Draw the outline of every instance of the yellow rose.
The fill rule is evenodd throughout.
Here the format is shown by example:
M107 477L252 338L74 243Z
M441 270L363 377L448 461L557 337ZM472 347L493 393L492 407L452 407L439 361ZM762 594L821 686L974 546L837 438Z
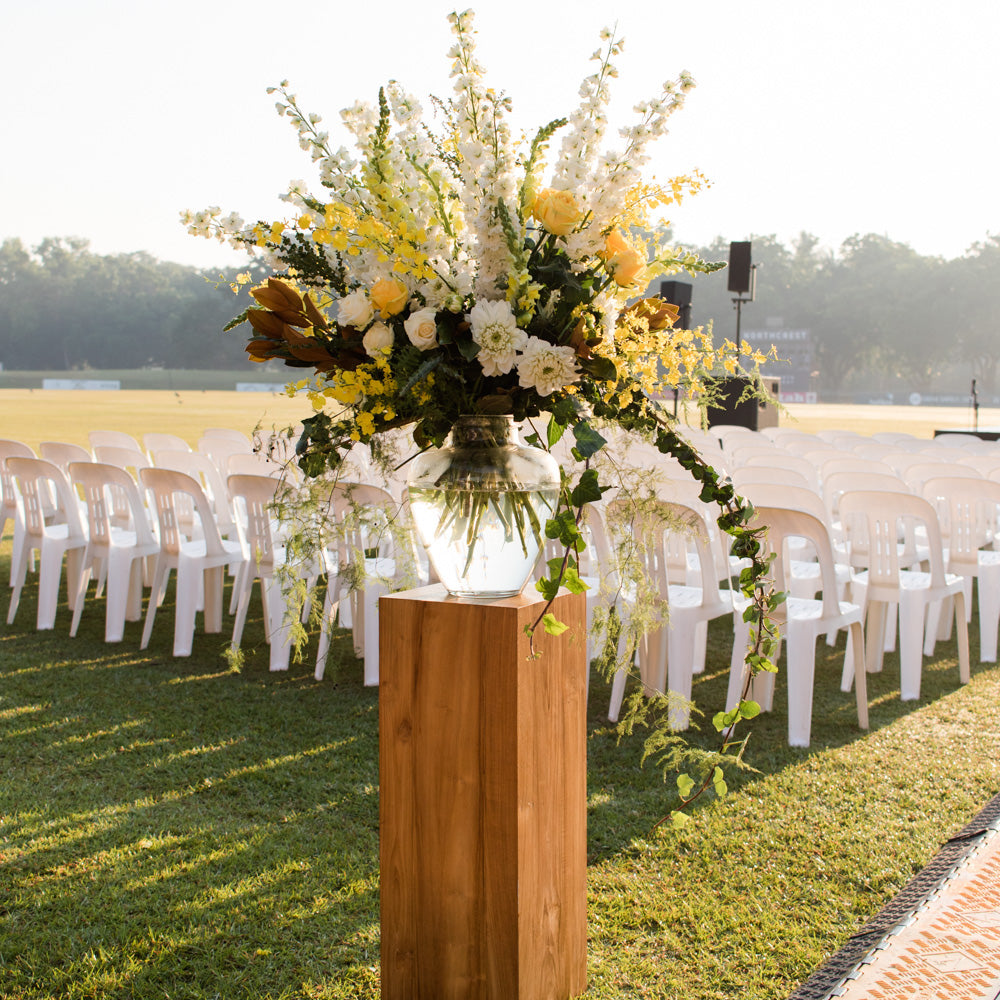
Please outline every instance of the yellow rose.
M616 284L623 287L636 284L646 271L647 263L646 256L634 247L618 229L607 235L605 250L599 254Z
M542 190L535 199L532 210L532 214L548 232L558 236L564 236L571 232L582 219L583 214L574 195L566 190L549 189Z
M409 298L409 294L405 285L400 280L389 278L384 278L377 281L370 291L369 298L372 305L379 310L383 319L400 313L407 305Z

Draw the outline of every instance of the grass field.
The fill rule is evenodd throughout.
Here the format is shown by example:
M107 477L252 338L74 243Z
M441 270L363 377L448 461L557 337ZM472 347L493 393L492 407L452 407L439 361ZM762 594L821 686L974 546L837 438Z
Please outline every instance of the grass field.
M140 438L146 432L166 432L178 434L193 446L207 426L228 426L250 433L259 425L266 430L293 425L313 412L308 400L268 392L125 390L109 392L14 389L0 389L0 437L15 438L36 447L41 440L58 440L87 445L87 432L92 429L121 430ZM796 427L810 433L833 426L869 435L878 430L901 430L930 439L936 429L970 429L972 420L968 409L901 406L816 405L792 405L781 416L781 426ZM982 409L979 422L981 427L1000 427L1000 409Z
M173 593L159 614L149 650L138 651L141 623L128 623L122 644L103 644L103 602L89 597L78 638L68 638L70 616L64 599L53 632L34 631L35 596L28 587L13 626L0 626L0 996L5 1000L206 1000L365 1000L378 996L378 692L365 688L347 637L339 637L323 683L312 679L315 640L286 674L269 674L257 600L244 636L245 664L236 672L224 656L227 635L197 635L191 658L170 656ZM651 829L673 799L654 767L641 767L639 739L620 740L605 724L609 690L604 679L592 675L588 727L588 999L781 1000L870 916L1000 789L1000 668L978 662L977 622L971 627L973 683L959 686L954 642L942 643L925 666L921 701L899 701L897 657L869 679L871 730L857 729L853 697L838 690L843 649L818 645L812 748L787 748L784 686L780 679L773 712L754 721L748 759L756 770L733 779L728 797L702 805L690 830ZM25 394L0 394L3 436L84 441L89 428L172 431L193 441L207 424L251 428L265 409L268 421L302 416L301 402L235 394L108 394ZM725 699L729 638L723 625L711 631L706 670L695 682L695 703L710 715ZM947 411L841 408L827 416L839 427L897 428L910 412L944 427ZM0 578L7 579L10 544L0 544ZM0 622L7 618L7 588L0 588ZM822 412L803 407L802 429ZM710 724L691 738L711 742Z

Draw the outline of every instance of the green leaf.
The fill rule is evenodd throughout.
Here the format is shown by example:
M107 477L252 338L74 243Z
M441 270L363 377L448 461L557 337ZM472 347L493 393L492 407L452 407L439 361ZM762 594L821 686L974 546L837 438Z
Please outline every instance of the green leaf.
M535 585L535 589L548 601L554 600L558 593L560 585L558 580L554 580L549 578L540 578Z
M746 700L740 702L739 711L741 716L745 719L752 719L758 716L761 711L761 707L757 702L750 700Z
M589 458L602 449L607 442L585 419L573 425L573 431L576 442L576 450L585 458Z
M597 471L593 469L586 469L582 475L578 484L571 492L571 501L574 507L581 507L588 503L600 501L604 490L599 484Z
M728 787L724 779L724 775L720 767L715 767L713 775L713 787L717 796L721 798L727 793Z
M552 613L546 613L541 620L547 634L557 636L567 631L568 627L565 623L558 621Z
M579 366L585 373L600 381L616 381L618 377L618 372L616 367L610 359L598 356L594 356L588 359L579 359Z
M549 422L547 430L547 442L550 449L561 439L566 429L566 424L559 421L553 416L551 416Z
M690 817L687 814L680 811L674 811L671 815L671 824L676 829L682 829L690 825L692 821Z
M682 773L677 776L676 781L679 793L682 799L687 799L694 787L695 782L687 773Z
M465 360L470 361L474 359L480 351L480 345L470 338L456 341L456 346L459 352Z

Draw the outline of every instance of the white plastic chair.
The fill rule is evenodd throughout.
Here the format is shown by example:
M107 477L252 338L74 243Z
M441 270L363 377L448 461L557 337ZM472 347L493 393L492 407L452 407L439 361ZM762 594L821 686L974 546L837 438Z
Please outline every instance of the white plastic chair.
M1000 552L985 548L996 539L998 512L1000 505L1000 483L979 479L971 481L965 477L941 477L927 480L924 485L924 496L938 511L947 552L947 569L965 579L966 619L971 620L972 581L977 579L980 637L980 660L985 663L997 661L998 629L1000 625ZM929 614L924 650L926 656L933 653L941 605L934 605Z
M317 680L322 679L330 642L329 627L338 610L341 624L352 629L356 653L364 658L364 683L369 686L378 684L379 649L378 636L378 598L401 586L401 581L416 574L417 565L411 532L401 523L407 514L386 490L366 484L342 482L332 485L325 501L330 516L326 527L329 533L329 573L315 674Z
M93 462L93 457L91 452L81 446L67 442L44 441L40 443L39 448L40 457L57 465L68 477L69 473L69 465L74 462Z
M146 509L135 483L127 472L114 466L89 461L71 463L69 471L72 483L82 491L87 510L88 534L70 633L76 635L84 606L87 588L95 562L102 565L106 586L105 643L122 641L125 620L138 621L142 616L142 600L143 558L157 554L159 547L148 522ZM130 511L130 528L121 528L113 523L113 513L124 507Z
M162 451L184 451L191 452L191 448L187 441L176 434L157 432L143 434L143 447L154 464L159 464L156 460L156 453Z
M671 728L684 730L689 724L693 676L698 658L698 627L701 623L734 613L734 595L720 591L714 554L701 510L679 503L659 502L639 508L626 501L616 501L608 505L609 519L615 526L612 533L634 539L632 555L638 559L657 596L664 626L641 640L639 652L639 668L642 681L647 690L663 694L669 691L675 697L668 709ZM670 583L671 568L687 580L688 566L687 551L689 538L696 545L699 559L699 586ZM612 722L617 720L624 694L626 672L620 668L614 679L608 717Z
M788 741L791 746L807 747L810 741L815 667L815 644L818 636L845 628L849 631L841 689L849 692L852 679L855 685L859 725L863 730L869 726L864 654L863 620L865 611L861 605L838 600L839 588L827 526L816 516L801 510L762 506L757 508L755 522L767 525L767 552L775 555L772 572L776 587L788 591L791 579L786 558L787 544L790 539L805 539L816 553L821 573L822 600L789 596L777 610L774 617L784 640L788 698ZM738 618L736 627L727 697L727 711L738 704L746 687L747 669L744 660L750 637L750 624ZM772 708L775 674L763 672L758 674L748 694L766 711Z
M134 480L138 482L139 471L150 467L152 463L146 453L139 448L135 448L111 445L94 445L94 457L96 461L103 464L112 465L120 469L128 471L133 475Z
M259 579L264 617L266 639L270 646L269 669L273 671L287 670L293 633L287 618L288 605L282 586L280 569L285 563L285 547L277 542L272 527L271 505L274 500L276 487L280 487L273 477L237 474L229 476L228 487L237 509L237 523L242 525L248 557L234 587L237 598L232 644L234 652L240 646L254 581ZM318 568L310 567L305 574L312 578L318 577Z
M0 538L5 533L8 521L12 522L12 553L10 573L10 586L14 586L15 574L24 540L24 520L19 498L13 476L7 467L6 462L9 457L36 458L34 451L27 444L11 439L0 439ZM33 569L33 553L28 558Z
M249 436L243 432L236 429L213 427L204 429L202 435L202 439L221 439L239 442L243 444L247 450L252 450L252 442Z
M244 561L239 541L221 539L209 502L198 482L185 474L165 469L151 467L140 470L141 483L153 494L157 516L160 549L157 554L141 646L144 650L148 645L158 604L162 601L170 571L176 570L176 603L173 650L173 656L187 656L191 654L197 609L203 606L205 633L219 633L222 627L222 592L224 568L228 565L238 564ZM200 524L200 538L186 538L181 532L177 510L177 498L192 503Z
M946 573L938 518L932 505L921 497L909 494L874 491L847 491L840 497L840 514L852 549L860 534L865 540L867 569L855 576L853 587L859 601L866 606L866 659L869 672L881 671L887 606L893 603L899 604L899 626L900 688L902 700L917 700L920 696L923 636L927 606L933 602L955 597L955 623L958 634L960 677L962 684L970 680L969 652L963 580L960 576ZM930 567L929 572L902 569L900 538L908 534L913 524L919 524L927 535L926 557Z
M230 456L236 454L253 454L252 444L244 436L244 440L219 436L204 436L198 441L197 451L208 456L214 463L224 481L229 476L228 461Z
M142 450L136 438L124 432L103 430L93 430L88 433L88 439L93 450L99 447L114 447L130 449L138 451Z
M36 628L40 630L53 629L64 556L67 564L66 570L68 602L71 609L75 607L83 552L87 541L76 495L63 472L55 465L42 459L11 456L6 464L15 480L21 497L24 522L24 540L19 550L16 564L12 567L13 589L7 620L8 624L13 623L26 577L31 550L39 551L39 591ZM45 509L50 497L55 499L59 523L46 523Z

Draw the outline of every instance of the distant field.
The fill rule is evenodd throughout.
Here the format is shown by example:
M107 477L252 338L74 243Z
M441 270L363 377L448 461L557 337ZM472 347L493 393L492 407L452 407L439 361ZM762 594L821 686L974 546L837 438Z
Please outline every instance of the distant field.
M293 425L313 412L305 397L291 399L283 395L259 392L132 390L110 391L63 391L0 388L0 437L18 439L35 447L43 440L67 441L86 445L89 429L123 430L139 438L146 432L173 432L194 446L206 427L227 426L251 434L258 425L267 430ZM811 433L827 428L841 428L867 434L882 430L901 430L929 439L936 428L963 430L972 426L969 408L818 404L790 406L780 417L781 426L797 427ZM980 427L1000 427L1000 409L980 410Z
M145 432L175 433L194 447L206 427L231 427L251 435L258 423L267 430L293 425L313 412L309 400L268 393L224 391L184 392L152 391L67 391L0 389L0 437L17 439L35 447L43 440L65 441L88 446L87 433L93 429L125 431L140 439Z

